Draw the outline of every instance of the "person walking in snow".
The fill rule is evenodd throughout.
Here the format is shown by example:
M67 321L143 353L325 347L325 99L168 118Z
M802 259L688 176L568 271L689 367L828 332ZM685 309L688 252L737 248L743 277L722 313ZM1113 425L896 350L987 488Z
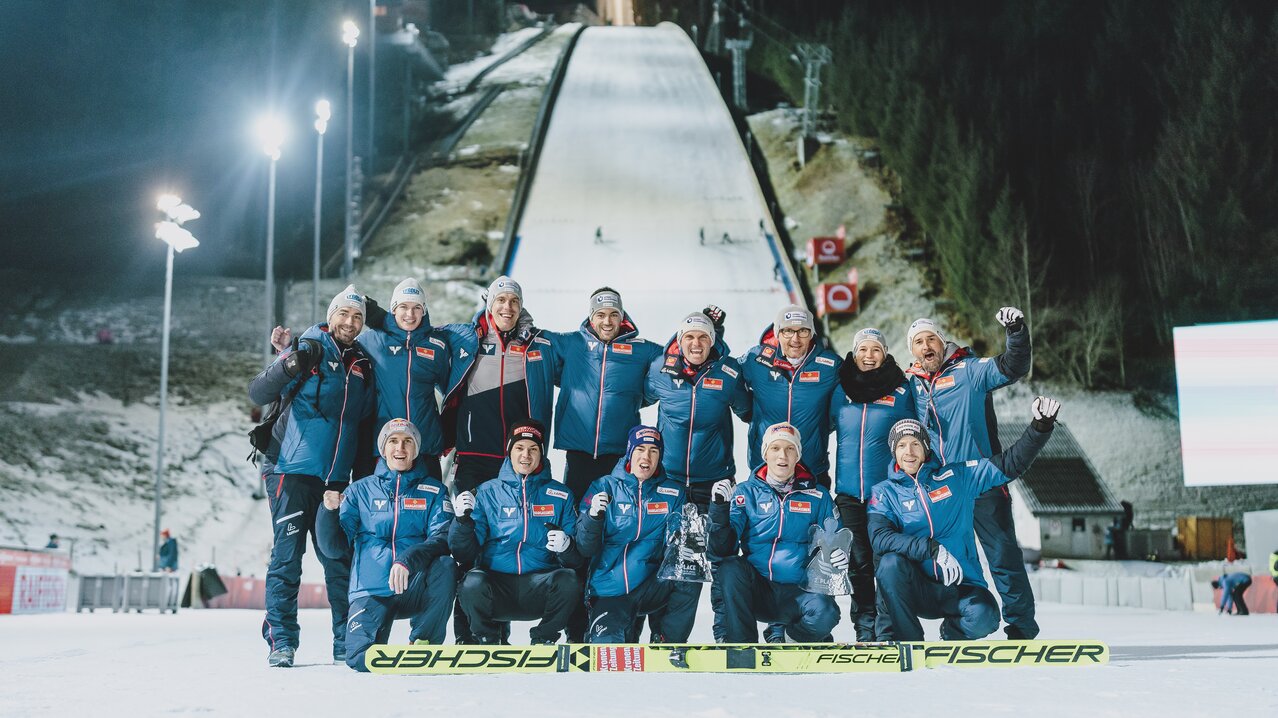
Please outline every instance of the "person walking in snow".
M345 644L347 665L356 671L366 671L365 654L371 645L387 643L395 619L410 620L409 643L443 644L455 590L455 564L448 551L447 536L453 518L446 488L419 460L420 433L410 421L396 417L382 426L377 439L379 462L373 474L353 483L344 493L325 491L317 522L321 550L333 559L344 560L353 554Z
M348 483L357 448L358 424L374 411L373 367L369 357L356 340L364 325L365 299L351 284L331 299L326 321L309 328L294 344L287 329L277 326L272 333L272 344L285 347L276 360L249 383L249 397L255 404L284 403L260 465L271 512L273 543L265 590L267 610L261 633L270 647L268 666L291 667L301 634L297 619L297 601L307 534L315 541L315 519L325 490L343 490ZM333 659L343 661L349 567L345 562L329 559L315 548L323 568L332 617Z
M871 541L878 564L875 575L879 583L877 636L879 640L918 641L924 638L919 618L943 619L940 631L942 640L977 640L995 631L999 624L997 603L984 582L973 535L977 497L1022 475L1050 437L1061 403L1039 396L1032 404L1032 421L1015 445L991 458L944 463L934 454L928 434L919 420L901 419L892 428L888 440L895 459L888 479L874 486L868 508Z
M977 357L970 348L947 341L935 321L925 318L918 319L908 329L907 342L915 361L907 371L914 385L916 416L927 429L933 449L944 464L991 457L1000 450L991 392L1023 378L1031 368L1031 337L1020 310L1006 306L995 313L1006 334L1006 351L995 357ZM1007 638L1032 640L1040 630L1035 618L1034 600L1013 524L1010 493L1000 485L979 498L975 511L975 527L1002 602Z
M176 572L178 568L179 548L177 540L173 537L169 529L166 528L161 531L161 537L162 541L157 554L157 566L158 570L169 573Z
M856 333L852 348L839 368L839 387L832 394L829 406L830 420L836 432L836 504L842 525L851 531L853 538L851 549L852 618L858 641L874 641L877 610L873 554L870 543L866 507L874 486L887 478L892 459L887 439L892 426L898 421L915 416L913 385L887 350L885 335L875 328L864 328Z

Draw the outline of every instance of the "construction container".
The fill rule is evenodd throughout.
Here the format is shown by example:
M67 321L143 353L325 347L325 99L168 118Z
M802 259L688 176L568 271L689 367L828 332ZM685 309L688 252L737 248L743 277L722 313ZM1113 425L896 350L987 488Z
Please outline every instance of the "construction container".
M1185 559L1194 560L1220 560L1226 557L1229 543L1233 535L1233 519L1226 518L1191 516L1177 517L1177 530L1180 547Z

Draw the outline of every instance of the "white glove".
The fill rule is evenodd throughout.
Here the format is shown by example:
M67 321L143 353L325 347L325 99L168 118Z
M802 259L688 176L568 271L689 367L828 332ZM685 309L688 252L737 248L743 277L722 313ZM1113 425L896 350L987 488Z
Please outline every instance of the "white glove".
M830 561L833 568L839 571L843 571L847 569L850 563L848 554L842 549L835 548L830 553Z
M1035 398L1032 404L1033 417L1035 421L1044 422L1049 424L1055 421L1061 407L1061 402L1050 397L1040 396Z
M600 518L606 511L611 501L611 496L606 492L600 491L593 496L589 507L589 515L593 518Z
M475 496L472 492L466 491L457 495L453 502L454 516L466 516L473 512L475 505Z
M733 492L735 485L733 479L729 478L720 480L713 485L711 491L711 496L713 502L720 503L726 502Z
M546 549L554 553L560 553L568 549L570 541L567 535L563 530L558 529L554 529L547 532L547 538Z
M963 577L963 571L958 559L941 544L935 559L935 565L941 572L941 576L944 586L956 585L960 583Z
M1003 327L1007 327L1019 322L1023 321L1024 315L1022 311L1014 307L1002 307L996 314L996 319Z

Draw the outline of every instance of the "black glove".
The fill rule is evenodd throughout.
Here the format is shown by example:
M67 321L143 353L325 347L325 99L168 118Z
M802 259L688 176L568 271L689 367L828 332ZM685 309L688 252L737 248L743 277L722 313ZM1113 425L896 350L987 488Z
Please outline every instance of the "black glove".
M718 306L712 304L707 306L701 311L705 316L710 319L715 328L717 333L721 333L724 325L724 321L726 317L726 312Z
M319 362L323 354L322 345L316 340L309 338L304 338L296 341L294 351L284 358L284 371L291 378L306 373L310 373Z
M380 307L372 297L365 296L365 325L374 328L380 328L384 326L386 317L388 312Z

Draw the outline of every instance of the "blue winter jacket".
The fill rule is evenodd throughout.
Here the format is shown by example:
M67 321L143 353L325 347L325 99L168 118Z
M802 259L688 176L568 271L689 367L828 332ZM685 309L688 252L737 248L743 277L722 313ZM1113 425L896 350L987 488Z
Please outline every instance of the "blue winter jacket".
M447 490L438 480L428 477L420 461L407 471L398 472L388 468L384 460L379 460L374 474L355 482L345 491L338 512L321 507L317 522L321 550L332 558L341 558L353 548L349 596L352 600L364 596L392 596L388 583L391 566L402 564L413 574L427 570L436 559L449 553L447 538L453 516ZM334 535L334 523L338 524L340 535ZM331 520L334 513L339 514L337 523Z
M874 487L867 510L872 549L876 558L890 552L900 553L920 563L925 574L939 581L942 576L932 557L932 541L941 544L958 559L963 571L962 584L986 587L975 545L973 519L975 502L978 496L986 491L1005 484L1024 473L1051 434L1028 427L1014 446L990 459L976 459L942 465L936 457L930 457L920 468L917 477L909 476L893 462L887 479Z
M580 503L577 537L582 556L590 558L589 588L592 595L608 597L628 594L658 572L669 537L670 519L678 517L686 499L683 485L659 474L643 482L626 470L627 458L622 457L610 474L594 481ZM589 515L590 500L601 491L613 497L604 515L596 519Z
M752 400L752 412L747 443L750 466L763 465L761 441L768 426L781 422L789 422L799 430L803 446L802 463L817 475L829 471L828 436L831 427L829 409L830 398L839 385L838 369L843 359L825 346L822 339L814 334L812 347L794 369L783 357L773 329L770 325L762 334L760 343L739 359L743 376Z
M375 367L377 406L377 430L393 418L406 418L416 426L422 437L420 453L437 456L442 452L443 442L436 388L442 393L447 390L450 371L450 356L445 334L431 329L428 313L423 314L421 325L413 331L401 330L393 313L387 313L383 326L366 328L359 338Z
M751 478L738 484L728 502L710 504L710 532L709 547L712 555L720 559L737 555L738 549L759 574L770 581L785 584L798 584L805 575L810 552L810 532L813 526L820 526L828 518L836 516L834 503L829 492L818 484L810 472L801 463L797 469L792 489L782 496L766 482L767 465L760 466L753 472Z
M932 446L942 462L957 462L991 456L999 450L997 443L997 422L989 392L1015 382L1028 374L1031 364L1031 345L1028 327L1023 325L1018 331L1007 333L1006 351L996 357L977 358L970 349L947 342L945 360L935 374L926 372L916 363L905 372L912 378L915 390L916 417L927 427Z
M519 575L542 572L563 567L573 568L581 564L575 538L569 550L557 555L545 549L550 524L556 525L571 537L575 537L577 512L572 495L563 485L553 479L547 461L538 473L526 477L516 473L507 457L497 477L482 484L475 490L476 506L472 516L456 517L449 534L449 544L455 557L462 563L473 562L480 568L502 573Z
M619 335L610 342L601 342L586 319L575 333L548 333L562 362L559 396L555 408L554 447L561 449L588 453L594 456L624 453L629 429L639 424L639 410L642 405L645 379L650 363L663 352L659 344L637 338L638 331L629 316L624 315Z
M646 406L660 401L657 426L664 438L663 469L670 478L679 482L706 483L735 475L732 412L749 421L750 399L741 376L740 365L728 355L726 344L718 340L710 359L695 373L684 365L676 336L668 342L664 353L653 360L648 370L644 393Z
M908 380L890 393L872 402L860 403L853 401L842 388L836 389L831 396L829 408L830 418L837 435L836 468L836 488L839 495L851 496L863 501L869 499L872 487L887 478L893 459L888 443L890 428L901 419L913 418L915 410L913 386Z
M1239 587L1249 587L1253 581L1249 574L1239 572L1222 574L1217 580L1221 589L1221 599L1219 611L1223 613L1231 613L1235 607L1235 603L1233 595L1234 590Z
M249 397L255 404L263 405L286 397L297 381L304 384L274 426L271 445L265 453L262 473L297 474L317 477L326 483L349 481L358 441L358 424L375 409L373 366L359 341L342 350L328 332L328 324L321 323L307 330L300 338L317 340L323 348L323 356L311 374L304 374L291 379L284 373L284 359L290 352L285 351L249 384Z
M449 324L435 329L445 335L450 351L450 372L441 420L443 432L445 453L457 445L458 432L481 422L497 422L495 432L504 437L506 429L503 416L459 416L463 397L467 391L467 384L476 365L476 355L483 339L490 330L491 319L486 310L479 310L470 324ZM552 400L561 365L551 341L541 330L532 325L532 319L525 310L513 332L522 333L518 341L503 346L498 335L499 350L504 347L502 364L518 360L522 365L526 375L524 403L528 406L530 417L550 427L553 416ZM504 452L504 445L493 447L499 455ZM517 419L526 418L522 416L505 418Z

